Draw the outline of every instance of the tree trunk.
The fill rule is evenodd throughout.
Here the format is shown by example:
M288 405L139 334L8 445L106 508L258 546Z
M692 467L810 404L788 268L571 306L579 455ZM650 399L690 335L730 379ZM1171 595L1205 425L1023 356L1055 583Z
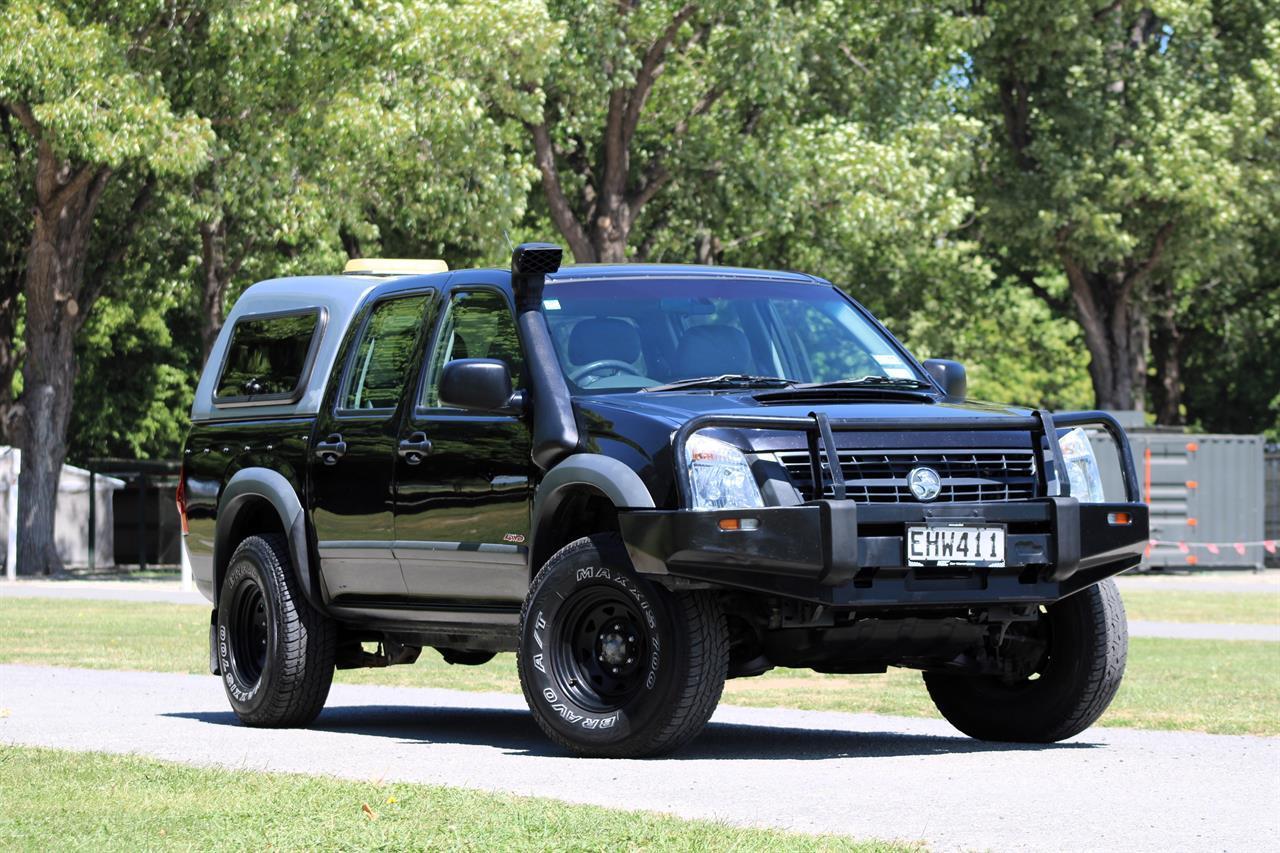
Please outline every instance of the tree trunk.
M1176 322L1176 311L1170 286L1166 283L1161 289L1161 304L1155 316L1155 329L1151 337L1151 347L1155 370L1152 394L1157 423L1164 425L1182 425L1184 421L1182 410L1182 384L1180 373L1182 334Z
M56 159L50 146L41 138L37 163L35 220L28 254L24 292L26 297L25 356L22 369L23 389L19 422L23 463L19 479L18 571L24 574L54 574L64 568L55 548L54 523L58 483L66 452L66 431L70 419L77 365L73 343L90 305L80 305L92 222L101 196L111 176L111 169L85 165L78 168Z
M671 151L648 151L647 164L640 176L631 175L632 143L649 95L682 28L700 11L698 3L687 3L678 9L652 42L637 46L639 65L630 86L618 86L610 91L601 136L591 146L579 145L578 150L598 149L598 162L593 165L579 157L576 170L586 183L580 205L576 208L565 193L549 128L545 121L528 125L552 222L561 233L578 263L625 263L632 229L643 207L672 180L662 158ZM686 133L690 120L707 112L724 91L715 85L697 100L691 112L671 127L671 147ZM710 28L709 24L675 49L681 53L705 38ZM629 14L634 5L623 3L616 6L622 19ZM620 32L626 35L627 29L620 20ZM606 63L606 75L613 69Z
M201 321L202 363L207 362L210 352L225 321L225 297L231 277L226 264L225 248L226 232L224 220L220 218L212 222L201 223L200 230L202 245L202 304Z
M13 445L18 443L18 418L20 407L13 394L13 384L21 362L22 350L17 337L17 328L19 316L19 297L22 281L19 269L15 267L0 280L0 444Z
M1077 313L1091 357L1089 371L1098 408L1109 410L1139 410L1143 408L1146 365L1147 327L1145 317L1133 302L1134 277L1117 274L1102 274L1084 270L1071 256L1064 254L1063 259Z

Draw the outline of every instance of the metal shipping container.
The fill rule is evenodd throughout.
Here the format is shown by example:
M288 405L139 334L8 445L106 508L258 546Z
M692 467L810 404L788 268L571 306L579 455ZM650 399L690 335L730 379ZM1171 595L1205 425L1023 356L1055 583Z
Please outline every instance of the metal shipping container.
M1151 546L1143 565L1148 568L1235 567L1262 569L1266 551L1260 543L1264 538L1264 449L1262 436L1192 434L1135 430L1128 433L1144 495L1151 511L1151 538L1162 544ZM1106 434L1090 434L1103 476L1106 496L1118 498L1124 493L1114 444Z

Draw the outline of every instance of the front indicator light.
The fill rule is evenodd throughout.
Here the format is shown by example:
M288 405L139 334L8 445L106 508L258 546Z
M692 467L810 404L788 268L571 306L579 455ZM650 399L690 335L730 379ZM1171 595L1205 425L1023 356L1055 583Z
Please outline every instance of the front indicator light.
M1126 512L1117 512L1108 514L1108 523L1114 526L1126 526L1132 524L1132 518L1130 514Z

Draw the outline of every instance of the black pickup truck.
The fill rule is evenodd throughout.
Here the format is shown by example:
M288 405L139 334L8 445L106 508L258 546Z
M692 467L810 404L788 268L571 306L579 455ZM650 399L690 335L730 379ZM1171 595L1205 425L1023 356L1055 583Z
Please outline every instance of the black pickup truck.
M430 645L451 665L476 665L513 650L528 706L547 736L573 753L598 756L647 756L677 748L698 734L716 707L726 678L758 676L779 665L833 673L874 673L891 666L917 668L942 715L977 738L1048 743L1078 734L1103 713L1122 679L1128 642L1124 610L1111 576L1137 565L1149 533L1126 438L1113 419L1101 412L1051 413L967 401L964 368L952 361L917 362L869 312L828 282L804 274L677 265L560 266L561 250L547 243L517 247L511 269L448 271L441 262L352 261L345 275L282 279L255 284L239 299L211 354L196 395L178 499L198 586L211 601L210 661L241 721L254 726L306 726L321 712L335 668L410 664ZM1104 495L1088 432L1100 428L1114 438L1126 494Z

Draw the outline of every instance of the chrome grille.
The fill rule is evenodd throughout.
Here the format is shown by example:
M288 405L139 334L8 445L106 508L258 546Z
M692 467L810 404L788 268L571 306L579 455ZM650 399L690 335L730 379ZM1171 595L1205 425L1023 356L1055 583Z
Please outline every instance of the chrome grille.
M885 451L845 450L838 453L849 499L859 502L890 503L917 502L907 486L907 475L914 468L924 466L936 470L942 482L942 491L932 503L955 501L976 501L999 502L1034 498L1036 491L1036 473L1034 453L1030 450L919 450ZM807 500L815 498L809 451L783 451L774 454L786 469L793 483ZM825 496L834 494L829 479L826 484ZM821 454L824 470L828 470L825 452Z

